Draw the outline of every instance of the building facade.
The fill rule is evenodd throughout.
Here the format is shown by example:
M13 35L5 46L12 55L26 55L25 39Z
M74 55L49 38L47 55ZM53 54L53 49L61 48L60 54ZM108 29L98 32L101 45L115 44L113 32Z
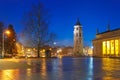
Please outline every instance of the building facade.
M79 19L78 19L74 27L74 55L77 56L83 55L83 40L82 29L82 25L80 23Z
M96 34L96 38L94 39L92 43L93 43L93 56L102 57L120 57L120 29L117 29L113 30L110 31L109 29L108 31Z
M73 56L73 47L67 46L69 47L64 47L62 50L63 57L64 56Z

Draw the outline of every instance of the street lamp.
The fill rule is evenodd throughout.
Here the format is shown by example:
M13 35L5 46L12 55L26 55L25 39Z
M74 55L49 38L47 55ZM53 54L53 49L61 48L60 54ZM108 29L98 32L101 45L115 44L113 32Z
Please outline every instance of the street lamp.
M2 58L4 58L4 50L5 52L4 47L4 40L5 34L8 34L9 36L10 32L9 30L5 30L4 32L3 30L2 37Z

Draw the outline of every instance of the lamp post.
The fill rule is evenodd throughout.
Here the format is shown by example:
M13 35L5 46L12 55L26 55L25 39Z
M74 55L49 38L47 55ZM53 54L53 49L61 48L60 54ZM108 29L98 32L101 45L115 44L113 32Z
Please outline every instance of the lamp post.
M54 42L53 45L53 53L55 57L56 55L56 42Z
M4 40L5 34L10 34L10 31L9 30L5 30L4 32L3 30L2 37L2 57L3 59L5 54L4 51L5 51L4 48Z
M3 30L2 37L2 58L4 58L4 32Z

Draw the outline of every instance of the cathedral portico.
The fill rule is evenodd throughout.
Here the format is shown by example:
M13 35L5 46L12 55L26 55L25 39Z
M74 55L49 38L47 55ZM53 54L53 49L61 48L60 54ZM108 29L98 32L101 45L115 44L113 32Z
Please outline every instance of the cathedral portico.
M92 41L93 43L93 48L94 46L93 51L93 56L100 57L120 57L120 36L119 32L120 34L120 29L117 29L113 30L109 30L101 33L97 33L96 36L96 38Z

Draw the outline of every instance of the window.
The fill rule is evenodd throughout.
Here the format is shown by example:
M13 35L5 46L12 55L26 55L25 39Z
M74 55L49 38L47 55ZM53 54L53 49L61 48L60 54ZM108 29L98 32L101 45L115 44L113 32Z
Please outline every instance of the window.
M118 48L119 50L118 45L118 40L115 40L115 54L118 55L118 50L119 52Z
M76 33L76 37L78 37L78 33Z
M110 41L107 41L107 54L110 54Z
M103 41L102 46L103 51L103 55L107 54L106 53L106 41Z
M111 40L111 54L114 54L114 40Z
M75 29L78 30L78 27Z
M104 41L102 43L102 47L103 55L107 55L107 56L111 55L111 56L115 55L118 56L119 54L119 40L118 39L114 39L116 40Z
M80 32L79 37L81 37L81 33Z

